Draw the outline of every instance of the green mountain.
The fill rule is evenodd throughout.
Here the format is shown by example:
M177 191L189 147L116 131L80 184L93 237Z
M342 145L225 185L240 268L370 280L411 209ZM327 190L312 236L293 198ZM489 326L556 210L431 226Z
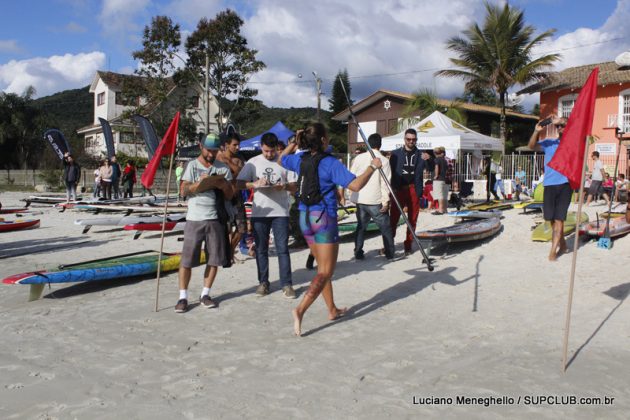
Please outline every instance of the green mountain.
M55 128L59 129L70 143L73 150L83 150L83 137L79 137L76 133L77 129L92 124L94 113L94 98L92 93L89 93L89 86L78 89L67 90L34 100L33 105L46 113L47 124L47 128Z

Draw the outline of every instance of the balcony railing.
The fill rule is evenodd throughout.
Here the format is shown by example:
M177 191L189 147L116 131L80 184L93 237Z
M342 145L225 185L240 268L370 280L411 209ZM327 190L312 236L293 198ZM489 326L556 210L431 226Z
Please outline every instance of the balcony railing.
M607 128L614 128L619 127L622 132L626 133L630 133L630 114L620 114L622 115L614 114L609 114L607 120Z

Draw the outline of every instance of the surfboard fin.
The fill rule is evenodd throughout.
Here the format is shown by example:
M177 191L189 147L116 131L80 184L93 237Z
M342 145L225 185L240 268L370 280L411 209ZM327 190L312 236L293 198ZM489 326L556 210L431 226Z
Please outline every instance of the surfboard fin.
M90 229L93 226L91 225L86 225L83 230L82 233L82 234L86 234Z
M39 283L41 284L31 284L30 286L29 297L28 301L30 302L32 301L39 300L41 297L43 293L45 285L44 283Z

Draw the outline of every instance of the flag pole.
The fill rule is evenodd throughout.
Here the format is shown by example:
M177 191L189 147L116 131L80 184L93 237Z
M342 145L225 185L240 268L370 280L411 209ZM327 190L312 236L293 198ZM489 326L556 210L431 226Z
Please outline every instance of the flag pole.
M587 152L589 141L589 136L585 136L585 148L581 176L580 187L578 197L578 208L576 216L576 227L571 269L569 287L568 299L566 313L565 325L563 341L563 353L562 368L563 372L566 372L567 366L568 345L572 305L574 285L578 247L579 243L579 232L580 228L583 202L584 186L586 171L587 159L588 155Z
M156 286L155 307L155 312L158 312L159 291L161 271L161 265L166 221L168 209L168 205L170 189L172 170L173 163L175 154L173 149L173 151L170 155L169 164L169 169L167 178L166 191L166 196L162 221L161 232L160 250L159 251L157 270ZM174 143L176 144L176 140Z

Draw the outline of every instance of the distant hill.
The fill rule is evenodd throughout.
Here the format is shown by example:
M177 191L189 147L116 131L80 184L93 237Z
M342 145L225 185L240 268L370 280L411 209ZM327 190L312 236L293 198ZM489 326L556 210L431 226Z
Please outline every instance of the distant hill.
M71 147L76 150L83 150L83 138L76 134L77 128L92 124L94 113L94 99L93 94L89 93L89 86L78 89L67 90L34 100L34 105L47 113L47 128L56 128L62 131L67 140L71 143Z

